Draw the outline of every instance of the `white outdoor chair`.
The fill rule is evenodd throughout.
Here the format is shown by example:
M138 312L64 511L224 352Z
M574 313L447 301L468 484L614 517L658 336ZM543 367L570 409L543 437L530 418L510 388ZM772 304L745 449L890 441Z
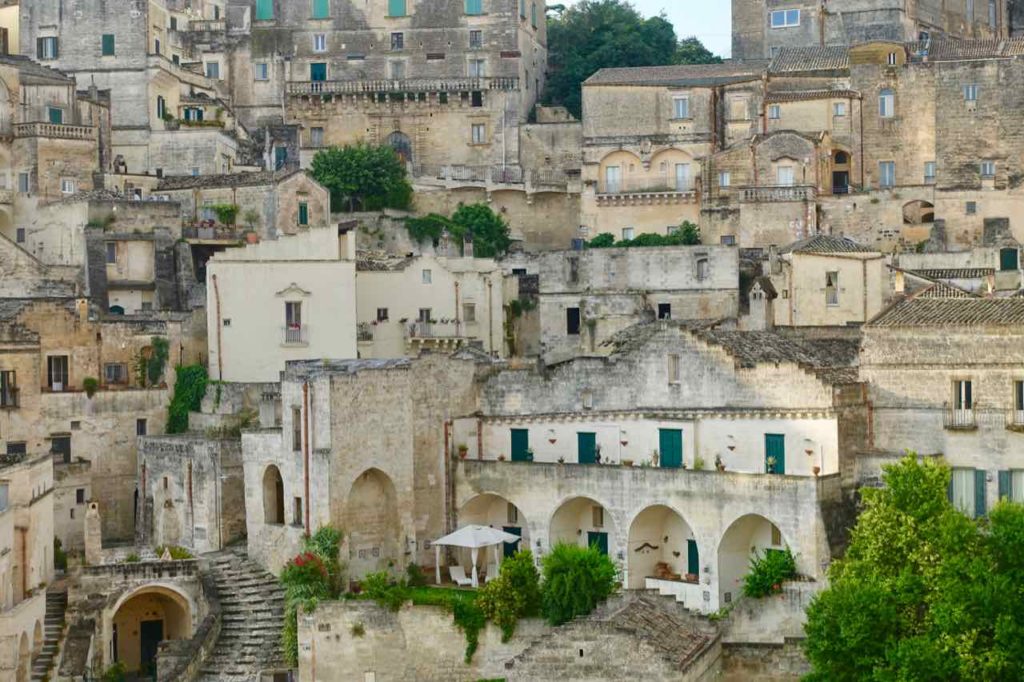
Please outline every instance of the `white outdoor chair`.
M499 573L498 563L490 563L487 567L485 583L488 583L498 578Z
M472 586L472 579L467 576L464 568L460 565L453 565L449 567L449 571L452 581L460 587L467 587Z

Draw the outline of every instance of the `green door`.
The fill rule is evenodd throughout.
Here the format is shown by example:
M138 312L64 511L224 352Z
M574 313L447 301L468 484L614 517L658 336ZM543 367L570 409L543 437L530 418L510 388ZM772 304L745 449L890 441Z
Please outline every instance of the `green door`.
M327 63L310 63L310 80L316 82L322 82L327 80Z
M659 429L659 438L660 466L663 468L678 468L682 467L683 458L682 449L682 430L670 429Z
M588 534L588 546L596 546L599 551L604 555L608 555L608 533L604 532L598 532L590 531Z
M784 435L776 434L765 434L765 469L767 473L785 474L785 439ZM774 468L771 463L774 457Z
M687 567L688 565L687 572L699 576L700 572L699 567L699 553L697 544L694 539L687 539Z
M583 464L592 464L596 463L596 434L591 432L578 432L578 463Z
M518 551L521 541L514 543L503 543L503 556L506 558L513 556ZM521 537L522 537L522 527L506 526L503 527L504 532Z
M529 433L528 429L511 429L511 461L528 461L529 437Z

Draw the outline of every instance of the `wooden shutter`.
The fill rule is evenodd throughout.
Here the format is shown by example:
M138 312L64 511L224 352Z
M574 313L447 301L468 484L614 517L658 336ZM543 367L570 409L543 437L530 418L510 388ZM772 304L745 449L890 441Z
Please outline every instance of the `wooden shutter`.
M313 0L313 18L327 18L329 14L329 0Z
M395 17L406 16L406 0L388 0L388 16Z
M983 517L987 514L986 493L986 471L982 470L975 470L975 518Z
M1007 470L998 472L998 496L999 500L1011 500L1013 495L1012 486L1012 480L1011 471Z

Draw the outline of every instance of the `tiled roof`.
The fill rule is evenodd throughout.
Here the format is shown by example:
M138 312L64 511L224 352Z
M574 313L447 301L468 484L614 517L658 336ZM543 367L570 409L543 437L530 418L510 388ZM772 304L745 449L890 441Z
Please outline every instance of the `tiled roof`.
M1008 39L980 39L974 40L934 39L928 42L910 42L906 46L913 62L918 62L954 61L961 60L1006 58L1024 55L1024 38L1017 37Z
M780 253L851 253L855 252L864 253L877 252L876 250L861 245L849 238L826 235L817 235L792 243L781 249Z
M767 65L768 61L728 61L721 64L689 65L673 65L641 67L604 68L598 71L585 81L584 85L709 85L755 79L760 77Z
M0 64L6 65L18 69L22 77L38 78L66 83L70 83L75 80L62 72L39 63L27 57L19 55L0 55Z
M923 269L907 270L912 274L926 278L935 280L956 279L975 279L984 278L994 274L994 268L927 268Z
M377 252L358 252L356 260L356 270L359 272L387 272L404 270L415 258L411 256L398 256Z
M1024 298L979 298L947 297L941 298L920 296L900 301L882 312L868 323L868 327L960 327L1024 325Z
M924 298L974 298L974 295L964 290L944 282L938 282L927 287L921 291L915 294L915 297Z
M759 276L753 282L759 285L761 289L769 299L774 299L778 297L778 294L769 276Z
M769 68L769 73L784 73L833 70L844 70L849 68L849 57L848 48L844 46L826 46L822 47L782 48L771 62Z
M278 172L265 171L228 174L188 176L172 176L164 177L158 185L156 192L190 189L221 188L267 185L275 184L296 173L303 171L297 170Z
M772 103L815 100L826 99L861 99L861 93L853 90L807 90L805 91L775 92L767 94L764 99L765 103Z
M707 343L721 347L730 355L735 357L740 367L751 368L764 363L793 363L813 372L824 381L831 383L846 383L856 380L860 343L859 338L799 338L772 331L730 331L710 329L695 334Z

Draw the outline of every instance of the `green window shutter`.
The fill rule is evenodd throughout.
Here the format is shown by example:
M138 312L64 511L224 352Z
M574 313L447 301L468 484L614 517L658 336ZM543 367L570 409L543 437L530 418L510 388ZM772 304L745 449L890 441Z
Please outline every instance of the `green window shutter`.
M785 474L785 436L782 434L765 434L765 471L768 472L771 468L771 472L777 474ZM774 458L774 464L769 464L769 458Z
M299 225L305 226L309 224L309 219L308 204L304 202L298 204L298 219Z
M63 124L63 110L59 108L50 107L48 112L49 116L49 122L52 124Z
M683 464L683 434L681 430L675 429L659 429L659 466L662 468L681 468Z
M535 1L531 6L531 23L533 28L537 28L538 24L537 6Z
M590 432L578 432L578 463L583 464L592 464L596 463L596 433Z
M327 63L310 63L310 80L316 82L322 82L327 80Z
M313 0L313 10L312 14L313 18L320 19L328 18L329 14L329 0Z
M102 37L102 56L115 56L115 36L112 34L104 34Z
M468 15L478 15L483 14L482 0L465 0L465 13Z
M982 470L975 470L975 518L983 517L987 514L986 491L986 471Z
M395 17L401 17L406 15L406 0L388 0L388 16Z
M273 0L256 0L256 20L273 20L274 16L274 11Z
M998 496L999 500L1008 500L1012 499L1013 492L1012 489L1012 483L1011 470L998 471Z
M1016 248L1004 248L1000 250L1000 271L1010 271L1018 269L1018 252Z
M693 539L687 539L687 559L688 573L696 575L700 574L699 550L696 541Z
M511 461L528 461L529 437L529 433L528 429L511 429Z

